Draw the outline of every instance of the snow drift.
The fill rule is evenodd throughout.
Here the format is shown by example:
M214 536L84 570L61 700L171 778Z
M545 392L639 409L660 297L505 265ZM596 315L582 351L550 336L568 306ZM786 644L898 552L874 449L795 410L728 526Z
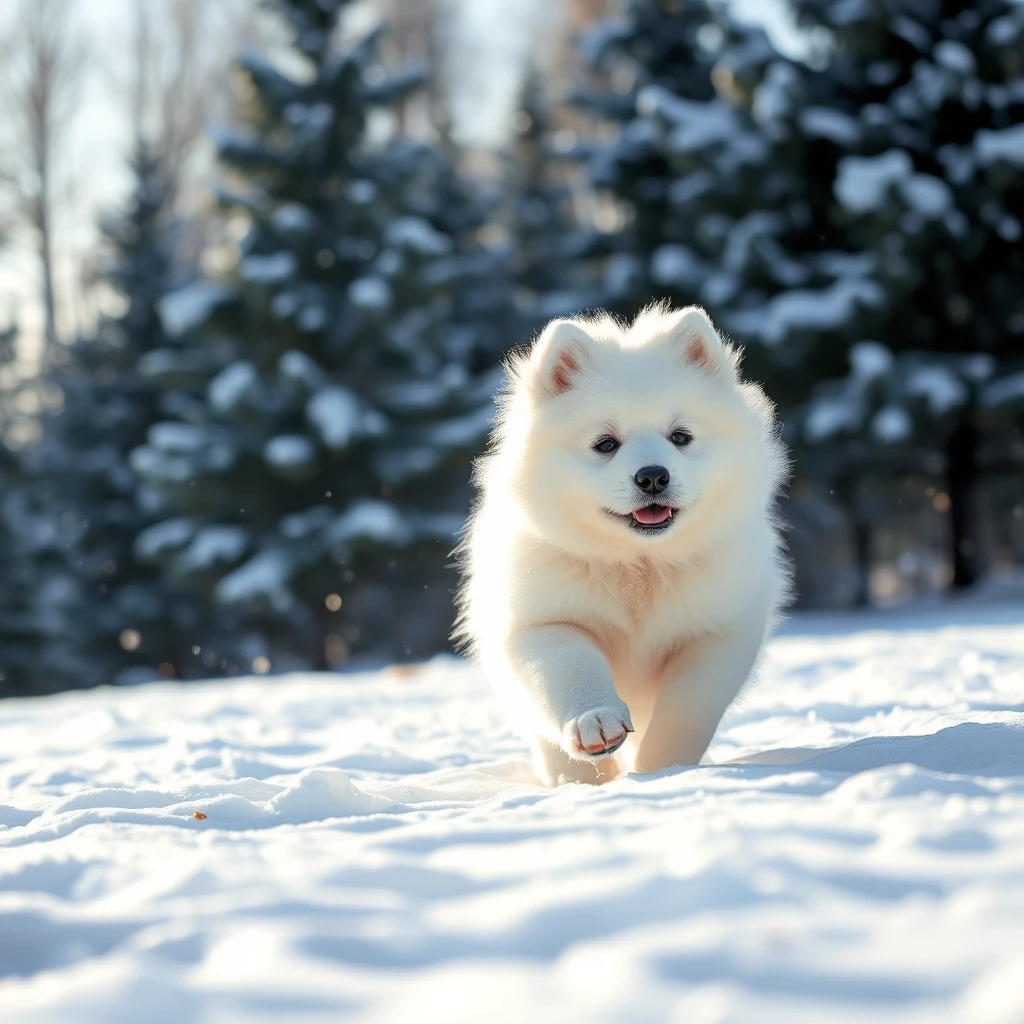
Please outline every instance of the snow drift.
M0 999L5 1019L23 1021L578 1020L1008 1022L1024 1018L1020 933L1024 920L1024 638L1019 607L974 618L886 619L802 619L774 643L761 681L723 723L705 766L619 780L604 787L542 789L475 671L450 658L419 669L340 677L300 676L95 691L0 703Z

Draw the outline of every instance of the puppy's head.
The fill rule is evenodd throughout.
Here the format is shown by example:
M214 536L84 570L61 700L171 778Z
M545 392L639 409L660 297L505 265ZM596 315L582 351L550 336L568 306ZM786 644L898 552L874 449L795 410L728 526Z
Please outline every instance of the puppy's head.
M771 405L757 386L739 382L736 354L725 345L704 311L694 306L672 312L657 307L644 311L628 328L608 318L552 321L527 356L515 367L499 442L511 488L533 529L552 543L587 558L631 558L642 552L683 559L732 522L766 510L782 477L786 464L776 434Z

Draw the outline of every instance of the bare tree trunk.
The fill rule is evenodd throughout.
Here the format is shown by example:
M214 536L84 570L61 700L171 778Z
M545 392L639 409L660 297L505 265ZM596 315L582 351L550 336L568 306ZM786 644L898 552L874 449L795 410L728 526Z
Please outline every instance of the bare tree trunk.
M871 603L871 581L873 530L860 489L860 477L857 468L849 468L841 476L836 484L839 500L849 514L852 534L853 553L856 571L856 587L852 604L857 607L868 607Z
M871 551L872 531L870 525L859 511L855 510L853 518L853 534L854 554L857 570L857 587L854 597L854 605L858 607L868 607L871 603Z
M569 14L570 24L577 30L611 14L611 3L607 0L569 0Z
M388 30L384 38L387 57L400 66L422 65L426 75L423 91L408 98L395 110L396 128L399 134L406 134L413 127L411 113L417 104L425 101L429 123L444 138L448 138L450 131L450 115L447 91L452 58L450 39L452 34L446 23L450 17L449 5L442 0L377 0L377 6L386 22Z
M959 589L968 587L975 583L978 577L978 557L972 507L974 485L977 477L976 452L978 441L977 431L970 419L964 416L957 424L947 441L946 451L952 537L953 588Z
M61 308L55 263L58 238L57 219L57 173L66 148L69 126L79 101L87 53L81 41L75 37L69 14L73 5L67 0L23 0L7 38L0 83L0 96L11 112L15 130L9 134L10 159L23 170L17 178L16 217L34 233L40 273L40 301L44 320L45 360L52 358L59 340L58 318Z
M41 279L41 297L44 319L44 335L47 357L51 356L59 342L56 317L56 291L54 277L53 245L50 212L50 196L49 181L44 169L40 174L40 191L33 220L37 232Z
M35 192L27 198L26 205L29 219L36 232L40 267L46 353L50 356L58 342L53 256L52 221L51 215L52 195L51 161L53 141L55 66L59 64L51 39L47 37L41 23L33 19L26 5L23 13L26 32L25 40L31 47L29 54L29 77L25 85L23 116L27 123L29 148L27 157L35 177Z

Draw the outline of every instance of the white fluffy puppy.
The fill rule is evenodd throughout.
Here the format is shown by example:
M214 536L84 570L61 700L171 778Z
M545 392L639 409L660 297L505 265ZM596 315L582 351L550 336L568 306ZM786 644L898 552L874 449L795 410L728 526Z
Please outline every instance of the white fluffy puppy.
M553 321L528 352L512 361L490 452L477 467L481 496L461 548L464 577L457 634L477 657L533 748L539 773L549 783L613 779L624 767L611 757L636 729L628 748L635 772L700 761L724 712L749 677L777 611L787 595L787 577L774 517L775 499L788 467L771 404L757 385L739 381L736 359L701 308L646 308L629 327L607 316Z

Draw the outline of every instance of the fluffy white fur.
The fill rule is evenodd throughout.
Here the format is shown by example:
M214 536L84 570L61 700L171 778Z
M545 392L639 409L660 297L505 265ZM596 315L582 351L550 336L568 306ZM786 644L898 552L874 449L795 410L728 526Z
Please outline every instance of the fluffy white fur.
M774 515L775 500L788 467L771 404L757 385L739 380L736 355L722 340L704 311L695 306L675 311L656 305L625 326L606 316L553 321L528 352L512 360L490 452L478 466L479 501L461 549L464 576L458 634L479 660L534 751L538 770L547 783L608 780L628 768L642 773L701 760L724 712L747 681L788 587ZM656 501L675 510L662 530L642 530L630 515L653 501L633 479L642 466L667 468L671 480ZM620 443L616 451L602 454L593 447L607 437Z

